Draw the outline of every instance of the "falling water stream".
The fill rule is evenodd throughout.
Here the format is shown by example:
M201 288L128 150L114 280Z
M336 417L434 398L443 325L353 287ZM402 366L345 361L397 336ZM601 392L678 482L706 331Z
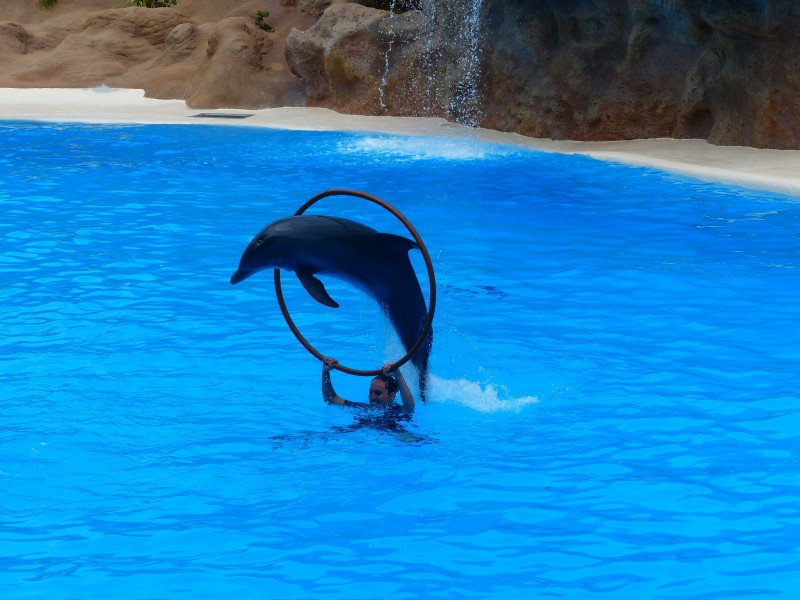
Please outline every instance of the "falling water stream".
M481 23L483 0L459 0L452 2L437 0L426 0L420 4L423 21L422 32L422 67L419 80L420 86L407 92L420 95L422 114L431 115L444 111L449 119L473 127L479 125L481 100L479 86L483 43ZM399 44L397 22L399 18L398 8L402 8L402 3L397 0L391 0L386 23L387 46L384 56L384 68L378 91L381 112L385 115L388 111L387 88Z
M388 111L385 101L385 91L388 79L390 66L390 57L395 39L394 23L396 6L396 0L391 0L389 8L389 14L387 21L388 44L384 56L384 71L378 89L381 113L384 114Z
M480 100L478 87L482 50L480 22L481 6L484 0L464 0L456 3L443 3L449 12L447 20L456 45L461 51L457 58L456 67L460 73L459 81L454 91L450 106L450 112L457 121L473 127L478 125L480 106Z

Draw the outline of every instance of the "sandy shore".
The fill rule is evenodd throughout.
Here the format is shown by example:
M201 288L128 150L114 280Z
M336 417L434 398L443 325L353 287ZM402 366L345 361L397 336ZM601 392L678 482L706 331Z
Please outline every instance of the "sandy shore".
M709 181L727 183L800 196L800 151L759 150L750 148L713 146L703 141L663 139L614 142L581 142L544 140L487 130L472 130L437 119L419 118L375 117L344 115L325 109L305 108L282 108L259 110L198 110L190 108L181 100L160 100L145 98L142 90L100 88L88 89L22 89L0 88L0 120L25 120L102 123L177 124L224 124L304 130L374 131L420 135L460 136L552 152L588 155L599 159L656 168ZM232 113L253 115L245 119L197 118L200 113Z

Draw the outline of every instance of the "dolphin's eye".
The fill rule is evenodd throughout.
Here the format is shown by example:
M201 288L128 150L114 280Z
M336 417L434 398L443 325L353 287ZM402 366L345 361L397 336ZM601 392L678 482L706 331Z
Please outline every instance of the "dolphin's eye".
M260 238L256 240L256 245L258 246L262 245L262 244L264 240L263 238Z

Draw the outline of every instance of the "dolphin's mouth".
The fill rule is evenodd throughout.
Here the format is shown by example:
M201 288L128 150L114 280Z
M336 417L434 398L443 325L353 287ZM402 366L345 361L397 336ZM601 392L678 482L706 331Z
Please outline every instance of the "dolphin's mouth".
M230 282L231 284L235 284L240 282L246 279L252 275L252 272L246 271L241 270L243 269L238 269L231 277Z

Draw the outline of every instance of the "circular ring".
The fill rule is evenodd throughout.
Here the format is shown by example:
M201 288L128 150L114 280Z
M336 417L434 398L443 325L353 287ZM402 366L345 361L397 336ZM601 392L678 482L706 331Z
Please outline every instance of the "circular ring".
M436 294L435 277L430 256L419 234L410 222L400 212L387 202L364 192L342 189L330 189L315 196L302 205L296 212L294 216L299 216L315 203L324 198L337 195L347 195L365 199L378 205L390 212L402 223L413 237L419 247L425 262L430 286L430 295L428 313L421 332L416 342L404 356L393 364L397 368L406 363L421 346L429 332L432 324L436 302ZM283 296L280 278L280 269L275 268L274 273L274 281L276 294L280 309L288 326L297 339L310 353L323 362L325 357L312 346L302 335L291 318ZM361 376L374 376L381 373L382 369L362 370L352 368L336 363L333 368L349 374Z

